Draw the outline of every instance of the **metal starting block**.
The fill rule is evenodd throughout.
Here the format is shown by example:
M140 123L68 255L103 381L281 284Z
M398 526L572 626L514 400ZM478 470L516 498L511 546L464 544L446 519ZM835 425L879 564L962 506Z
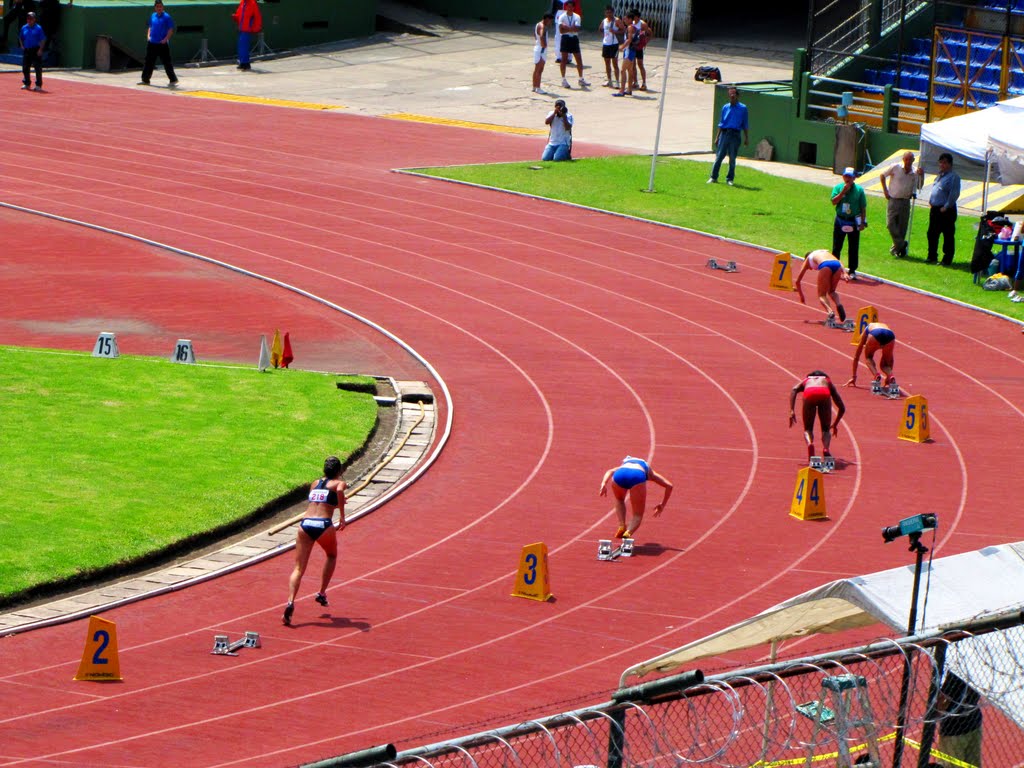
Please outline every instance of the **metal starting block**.
M901 395L899 386L895 379L891 380L888 386L883 386L879 380L875 379L872 383L871 388L871 393L884 396L890 399L898 399Z
M721 262L714 258L710 258L708 261L706 266L711 269L715 269L730 272L737 272L738 268L735 261Z
M855 328L854 320L850 319L840 322L836 321L835 316L828 316L825 322L825 328L842 330L848 332L853 332Z
M598 560L604 560L609 561L614 560L620 557L629 557L633 556L634 542L633 538L624 538L618 547L612 548L612 540L599 540Z
M811 456L809 462L809 467L824 473L829 473L835 469L835 459L831 456L826 457L818 456Z
M247 631L245 636L233 642L229 642L229 637L226 635L215 635L214 640L214 647L210 655L221 655L238 656L237 651L242 648L261 648L261 643L259 633L257 632Z

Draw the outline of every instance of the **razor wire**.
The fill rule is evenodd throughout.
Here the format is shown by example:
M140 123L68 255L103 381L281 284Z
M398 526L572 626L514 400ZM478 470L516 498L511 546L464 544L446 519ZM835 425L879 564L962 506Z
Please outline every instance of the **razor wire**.
M903 639L881 638L865 646L718 674L679 690L661 689L649 699L619 700L403 752L385 766L404 768L426 765L436 768L658 768L665 766L712 766L716 768L774 768L816 765L845 766L874 749L887 767L900 755L899 766L917 766L927 745L932 759L959 759L943 751L943 727L954 719L977 718L983 723L985 762L991 765L1013 765L1024 752L1024 612L996 624L960 627ZM953 703L945 693L952 678L959 678L977 696ZM837 680L853 692L841 693ZM900 708L904 684L907 698Z

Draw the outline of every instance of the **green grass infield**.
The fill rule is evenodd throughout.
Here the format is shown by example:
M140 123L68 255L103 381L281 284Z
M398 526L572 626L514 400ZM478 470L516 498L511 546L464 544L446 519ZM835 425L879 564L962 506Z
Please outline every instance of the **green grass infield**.
M84 353L0 346L0 459L5 487L0 500L0 537L5 555L0 560L0 604L8 604L56 586L73 584L99 574L112 575L127 565L239 525L266 505L315 479L329 453L344 458L359 450L376 425L377 409L372 392L340 391L338 380L373 383L365 377L343 377L292 370L269 370L221 365L185 365L148 357L95 358Z
M567 163L528 162L418 169L419 173L558 200L663 223L690 228L799 255L818 248L830 249L834 211L830 201L831 187L779 177L742 166L737 168L736 186L707 184L711 163L675 158L660 158L656 164L654 193L648 193L651 165L650 156L617 156L582 159ZM1006 291L986 291L974 283L969 270L979 218L961 215L957 223L955 264L950 268L925 264L928 209L917 207L912 225L910 257L898 260L889 254L891 243L886 227L886 201L877 195L868 195L868 227L862 232L859 271L997 312L1016 319L1024 318L1024 304L1009 302ZM634 248L642 254L642 244Z

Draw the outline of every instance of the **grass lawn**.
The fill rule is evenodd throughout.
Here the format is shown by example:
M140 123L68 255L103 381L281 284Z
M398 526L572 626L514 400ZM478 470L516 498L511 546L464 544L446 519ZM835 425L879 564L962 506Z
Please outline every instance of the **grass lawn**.
M663 157L657 163L653 195L647 192L652 161L648 155L582 159L567 163L528 162L421 169L420 173L539 196L690 228L801 255L810 250L831 247L833 208L830 202L831 187L779 177L743 167L738 168L736 187L707 184L711 163ZM1024 318L1024 304L1011 303L1003 291L986 291L973 283L969 268L979 218L963 215L957 221L957 247L953 268L924 264L928 210L920 207L915 211L909 259L896 259L889 255L890 240L885 225L885 199L868 195L868 228L862 232L859 271L981 307L1018 319Z
M377 408L373 395L342 391L335 387L339 377L289 370L270 370L262 374L254 368L174 364L164 359L130 356L113 359L94 358L88 354L0 346L0 462L5 488L0 500L0 537L5 555L0 559L0 605L39 584L66 580L163 550L170 545L234 523L270 501L318 477L324 457L334 453L343 459L361 446L375 425Z

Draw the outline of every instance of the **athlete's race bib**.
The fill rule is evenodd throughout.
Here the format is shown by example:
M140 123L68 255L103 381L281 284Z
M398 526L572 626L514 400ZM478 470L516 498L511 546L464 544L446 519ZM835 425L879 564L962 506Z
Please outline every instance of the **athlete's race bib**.
M323 489L314 489L309 492L309 501L316 503L327 503L331 490L325 488Z

